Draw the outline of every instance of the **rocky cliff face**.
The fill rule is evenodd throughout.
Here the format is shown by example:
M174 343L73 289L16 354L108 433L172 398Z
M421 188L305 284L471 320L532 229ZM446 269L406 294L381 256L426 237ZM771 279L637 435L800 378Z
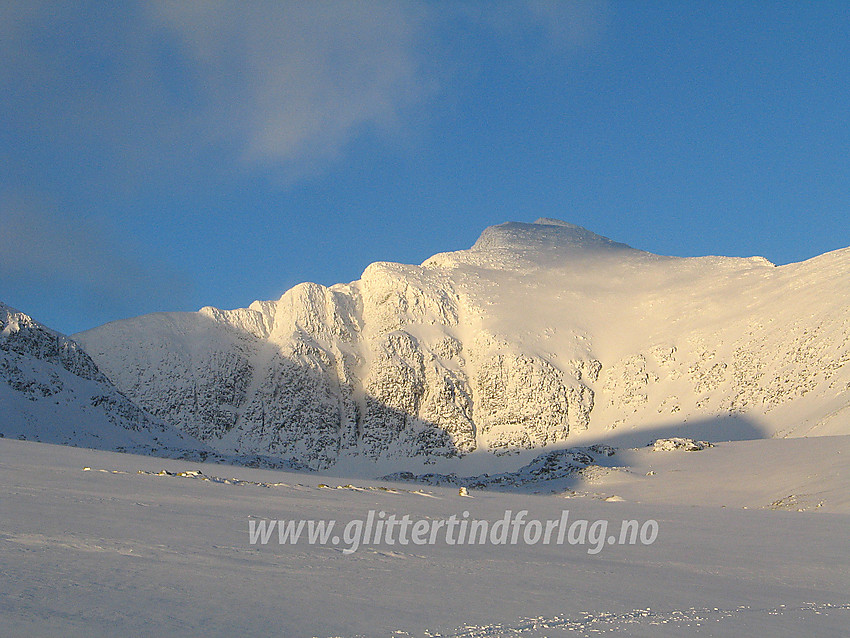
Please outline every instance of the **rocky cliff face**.
M297 460L320 469L347 457L433 463L480 451L499 458L521 450L557 446L569 441L658 435L660 430L717 439L792 434L845 432L850 398L850 251L838 251L803 263L777 267L760 258L668 258L641 252L555 219L530 224L510 223L488 228L471 250L436 255L419 266L384 263L370 264L359 281L330 287L300 283L276 301L255 302L247 309L158 314L112 323L75 336L114 384L146 410L224 453L264 454Z
M172 455L187 451L204 452L206 447L139 408L118 391L85 352L72 340L47 328L22 312L0 303L0 435L16 438L113 450Z

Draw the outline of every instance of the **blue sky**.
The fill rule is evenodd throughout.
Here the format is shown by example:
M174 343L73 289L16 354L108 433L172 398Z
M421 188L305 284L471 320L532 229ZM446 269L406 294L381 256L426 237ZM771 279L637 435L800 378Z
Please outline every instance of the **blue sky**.
M67 333L148 311L247 306L254 299L272 299L305 279L328 284L356 279L372 260L418 263L437 252L467 248L487 225L555 216L651 252L675 255L761 255L781 264L850 245L850 14L846 3L514 2L115 3L0 2L0 299Z

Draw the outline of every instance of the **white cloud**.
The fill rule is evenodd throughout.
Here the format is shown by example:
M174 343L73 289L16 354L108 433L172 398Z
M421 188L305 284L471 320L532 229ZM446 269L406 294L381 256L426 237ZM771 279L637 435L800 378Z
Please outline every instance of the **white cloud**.
M425 82L416 60L421 16L414 6L403 2L303 2L253 3L225 2L189 3L176 1L156 5L154 17L179 37L209 100L213 125L223 131L224 139L239 139L242 157L252 163L283 165L292 178L308 174L339 155L351 138L368 127L385 131L397 127L402 112L422 96Z
M438 85L449 91L478 53L474 48L458 47L451 41L469 32L504 43L504 56L534 56L537 49L557 53L593 42L605 24L605 3L534 0L429 3L404 0L324 0L260 2L166 0L158 3L120 4L107 9L44 2L6 3L0 2L0 115L16 131L64 148L115 150L102 170L104 186L113 189L120 174L130 190L179 172L216 153L224 166L240 157L248 169L262 166L286 183L321 172L345 155L347 146L365 132L378 132L385 139L407 139L419 121L427 118Z

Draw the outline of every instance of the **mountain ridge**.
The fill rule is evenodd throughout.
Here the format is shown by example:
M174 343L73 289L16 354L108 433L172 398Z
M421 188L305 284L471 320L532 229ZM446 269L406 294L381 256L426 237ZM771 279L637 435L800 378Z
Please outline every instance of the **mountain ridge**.
M361 458L403 470L416 463L453 469L463 458L486 451L495 465L517 463L516 454L614 436L675 424L686 434L689 421L749 419L766 436L800 435L804 431L841 434L848 401L850 320L850 250L779 267L762 258L665 257L637 250L568 223L544 218L532 224L512 222L486 228L471 249L437 254L418 266L379 261L368 266L358 281L327 287L311 283L298 284L275 301L256 301L244 309L151 315L112 323L75 335L116 385L145 408L224 453L260 453L300 460L318 469ZM736 436L729 425L717 429L718 436Z
M93 361L75 341L51 329L12 307L0 302L0 416L0 435L9 437L101 449L168 455L185 452L211 452L208 448L139 408L114 387Z

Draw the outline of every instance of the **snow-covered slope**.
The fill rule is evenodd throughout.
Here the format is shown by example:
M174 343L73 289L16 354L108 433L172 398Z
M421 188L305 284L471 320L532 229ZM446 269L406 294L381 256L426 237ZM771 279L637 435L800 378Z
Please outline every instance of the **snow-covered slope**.
M0 634L7 636L242 636L420 638L592 638L603 635L643 638L720 637L837 638L850 627L850 548L848 544L848 475L834 473L833 458L850 454L850 437L814 437L807 439L724 443L702 452L630 452L632 471L651 463L658 474L642 478L634 502L625 491L631 482L574 484L575 491L546 496L471 489L467 498L455 487L419 486L193 463L0 439L0 583ZM608 544L596 555L586 545L527 543L524 530L516 544L447 544L444 535L427 544L374 542L345 555L343 542L311 545L303 535L297 544L280 544L277 528L266 545L250 543L249 525L265 520L336 521L336 533L351 521L366 518L370 510L394 517L444 522L451 516L494 522L525 510L526 520L549 521L568 513L570 523L603 521L614 535L624 521L657 521L659 532L653 544ZM813 496L825 506L802 514L771 503L809 492L813 475L827 491ZM757 460L770 459L762 472Z
M318 468L369 458L400 470L422 462L439 471L517 469L545 447L607 442L616 446L645 444L661 436L689 436L713 440L850 433L850 248L779 268L762 258L672 258L639 251L558 220L542 219L535 223L506 223L486 229L472 249L435 255L419 266L380 262L369 265L359 281L327 287L304 282L274 301L254 302L248 309L156 314L112 323L74 336L118 388L147 410L225 453L261 453L297 459Z
M0 436L102 449L171 455L179 452L205 450L206 446L140 409L116 389L75 342L35 321L26 314L0 303Z

